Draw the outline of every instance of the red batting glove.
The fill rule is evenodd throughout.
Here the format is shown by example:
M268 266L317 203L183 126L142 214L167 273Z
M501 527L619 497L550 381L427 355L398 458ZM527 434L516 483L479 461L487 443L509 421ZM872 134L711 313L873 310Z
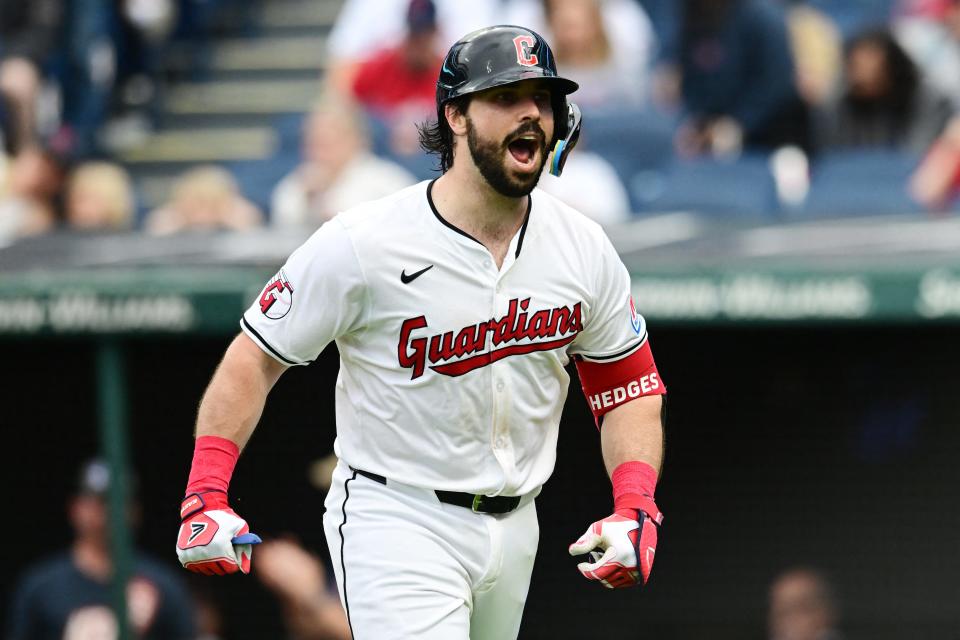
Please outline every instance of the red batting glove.
M250 533L247 523L228 506L226 493L219 491L207 491L186 496L181 505L181 523L177 544L177 554L182 566L191 571L207 575L223 575L238 572L249 573L252 559L252 545L260 543L261 539L255 534Z
M593 523L583 535L569 547L570 554L574 556L590 552L593 563L583 562L578 564L578 569L587 579L599 581L608 588L620 588L633 586L647 583L651 573L657 545L658 528L664 518L652 498L645 496L631 496L630 506L619 506L612 515Z

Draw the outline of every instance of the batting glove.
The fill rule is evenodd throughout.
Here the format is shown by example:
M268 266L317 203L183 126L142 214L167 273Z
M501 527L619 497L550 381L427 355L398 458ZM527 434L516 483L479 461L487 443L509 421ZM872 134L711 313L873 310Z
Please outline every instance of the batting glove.
M224 575L240 571L247 575L250 571L252 556L252 545L262 542L258 535L250 533L247 523L229 507L226 494L218 491L186 495L181 505L181 523L177 544L177 555L182 565L188 570L205 575Z
M601 582L606 588L623 588L648 583L656 553L658 529L664 518L652 498L645 496L636 496L636 502L629 507L621 506L610 516L593 523L583 535L568 548L572 557L590 552L593 562L580 562L578 568L587 579Z

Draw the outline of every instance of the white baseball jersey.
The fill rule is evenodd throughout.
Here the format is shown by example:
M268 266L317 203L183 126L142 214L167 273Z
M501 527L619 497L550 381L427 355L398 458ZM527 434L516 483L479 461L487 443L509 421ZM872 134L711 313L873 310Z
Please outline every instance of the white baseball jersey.
M554 469L559 422L570 379L564 368L574 354L590 361L615 361L636 352L646 341L645 321L632 309L629 274L600 226L541 190L533 190L526 219L499 270L484 245L442 219L429 197L432 183L424 182L339 214L297 249L242 318L242 329L265 351L284 364L299 365L312 362L330 341L336 341L342 361L336 387L337 455L350 466L418 487L494 495L523 495L539 489Z

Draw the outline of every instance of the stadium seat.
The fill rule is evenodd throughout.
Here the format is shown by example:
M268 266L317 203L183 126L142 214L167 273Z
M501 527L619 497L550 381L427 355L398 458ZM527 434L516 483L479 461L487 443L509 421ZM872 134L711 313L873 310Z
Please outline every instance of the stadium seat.
M372 147L372 151L378 156L396 163L404 168L420 180L432 179L439 175L435 170L437 166L437 161L435 157L422 152L418 149L415 153L408 155L402 155L394 152L390 145L390 125L385 120L368 114L367 120Z
M303 134L303 130L306 114L300 113L293 113L280 115L274 119L273 126L278 138L279 144L281 151L300 150Z
M879 150L839 151L822 155L813 164L810 190L800 212L803 217L834 217L918 213L923 211L923 207L911 199L907 191L908 179L920 160L916 156L895 151Z
M271 196L274 188L281 179L298 165L300 158L298 149L279 152L267 160L235 161L225 165L235 178L244 195L253 202L265 212L269 213Z
M648 172L637 172L627 184L629 189L641 204L638 210L642 212L687 210L694 211L713 217L734 220L766 221L776 217L779 210L774 182L767 155L745 155L737 160L723 161L713 159L675 160L659 174Z
M652 110L621 111L617 112L593 109L584 111L584 127L580 144L601 156L611 163L625 185L637 171L663 167L673 158L673 133L677 124L674 118Z

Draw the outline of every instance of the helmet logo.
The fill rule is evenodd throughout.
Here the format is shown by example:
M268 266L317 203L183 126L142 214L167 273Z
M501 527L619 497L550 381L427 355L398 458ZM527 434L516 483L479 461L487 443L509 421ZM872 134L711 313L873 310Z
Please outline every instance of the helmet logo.
M534 37L527 35L519 35L513 39L517 55L517 61L520 65L529 66L534 66L538 64L538 56L530 53L536 43Z

